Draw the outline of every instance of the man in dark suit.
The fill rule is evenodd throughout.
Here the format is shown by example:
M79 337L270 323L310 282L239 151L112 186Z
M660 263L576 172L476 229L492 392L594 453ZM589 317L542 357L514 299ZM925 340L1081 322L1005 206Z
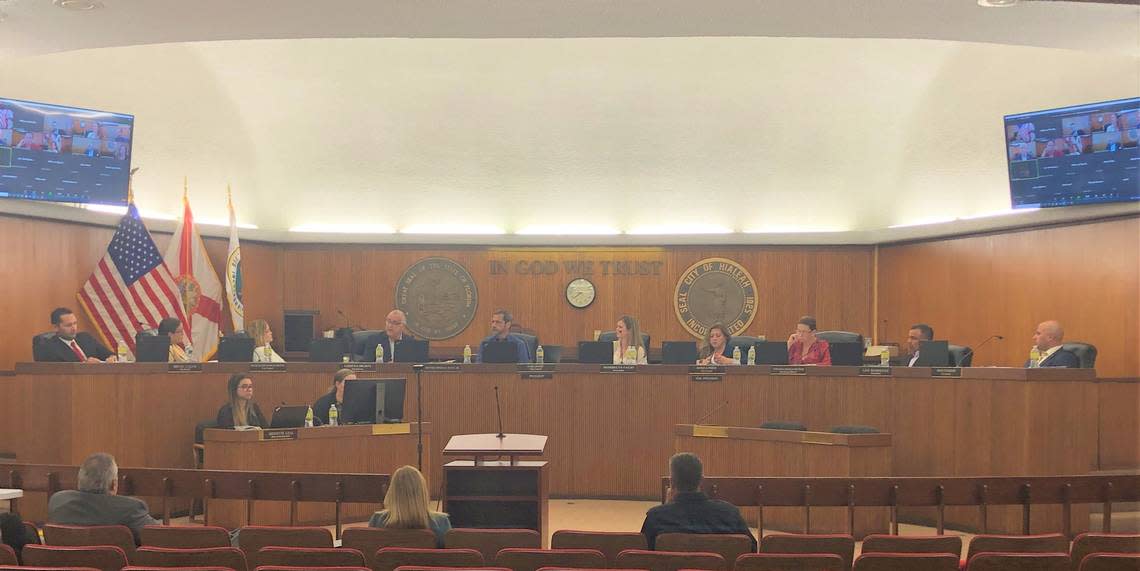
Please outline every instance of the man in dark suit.
M1041 354L1041 358L1037 367L1066 368L1080 368L1080 361L1075 353L1062 349L1063 329L1060 323L1054 320L1049 320L1038 325L1033 337L1035 346ZM1026 368L1031 367L1032 363L1027 361Z
M132 530L136 544L140 543L139 533L144 526L160 524L150 514L145 502L135 498L117 495L118 470L114 457L105 453L95 453L86 458L79 469L77 490L68 490L57 492L50 497L48 508L48 522L70 525L124 525Z
M670 532L685 533L735 534L745 535L752 539L752 551L756 550L756 541L738 508L724 501L712 499L699 490L703 468L698 456L691 453L678 453L670 459L671 486L667 503L651 508L647 513L641 532L646 538L649 549L654 549L656 537L661 534Z
M383 362L393 362L399 344L405 339L411 339L410 335L405 335L406 321L406 314L397 308L387 314L384 330L368 338L363 345L362 354L365 360L374 360L377 346L382 346L384 350Z
M929 341L933 340L934 335L932 327L924 323L920 323L911 326L908 332L907 346L908 350L908 354L905 358L907 367L914 367L920 358L919 349L922 341Z
M69 308L59 307L51 312L51 322L55 329L55 336L39 340L34 348L34 361L57 362L78 362L95 363L116 361L115 354L104 346L90 334L78 331L78 318Z

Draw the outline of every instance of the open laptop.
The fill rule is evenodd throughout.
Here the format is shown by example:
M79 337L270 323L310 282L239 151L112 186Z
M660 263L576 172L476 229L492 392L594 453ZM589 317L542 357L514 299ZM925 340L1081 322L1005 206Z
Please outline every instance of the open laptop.
M168 362L171 343L169 335L140 335L136 340L136 362Z
M788 348L786 342L778 341L760 341L755 343L756 353L756 365L784 365L788 364Z
M423 340L405 339L395 344L394 361L398 363L424 363L429 361L429 341Z
M514 343L504 342L489 342L483 347L482 360L483 363L518 363L518 350Z
M253 361L254 341L251 337L237 336L229 336L220 338L217 355L219 362L243 362L247 363Z
M697 344L693 341L662 341L662 364L694 364L698 358Z
M914 366L919 367L945 367L951 364L947 340L940 340L924 341L920 341L919 348L919 354Z
M864 349L862 343L852 342L838 342L834 343L829 343L829 351L831 358L831 362L833 366L859 366L863 364L863 355Z
M270 428L298 428L305 426L305 419L310 405L282 405L275 408L273 414Z
M578 345L578 359L579 363L601 364L613 364L614 347L613 342L603 341L581 341Z
M341 362L346 352L344 343L341 339L333 338L312 339L309 346L309 360L312 362Z

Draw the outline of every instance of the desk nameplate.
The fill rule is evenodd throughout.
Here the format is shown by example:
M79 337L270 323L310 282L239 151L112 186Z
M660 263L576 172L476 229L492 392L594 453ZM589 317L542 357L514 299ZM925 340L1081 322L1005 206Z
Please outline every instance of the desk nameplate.
M260 440L265 441L290 440L298 440L298 429L267 429L259 431L260 436Z
M430 373L458 373L462 372L462 365L459 363L425 363L423 366L423 372Z
M619 374L637 373L637 365L616 364L602 364L600 367L600 373Z
M692 428L692 437L717 438L728 438L728 430L726 427L718 426L712 426L694 425Z
M891 376L891 366L863 366L859 368L859 376L866 377L887 377Z
M806 375L806 367L799 365L772 365L770 368L770 375Z
M287 363L281 362L264 362L260 363L254 362L249 363L249 372L287 372Z
M171 373L184 373L203 372L203 364L196 362L189 362L185 363L169 363L166 370Z
M931 377L952 378L960 378L962 375L962 367L935 367L931 369Z
M691 381L696 382L718 382L724 380L725 375L723 374L690 374L689 377Z
M543 380L552 379L555 366L554 364L547 364L530 363L526 364L517 364L517 370L521 379L528 380Z
M411 433L411 423L398 423L394 424L372 424L372 435L383 435L406 434Z
M342 368L348 369L355 372L378 372L378 364L373 362L349 362L342 364Z

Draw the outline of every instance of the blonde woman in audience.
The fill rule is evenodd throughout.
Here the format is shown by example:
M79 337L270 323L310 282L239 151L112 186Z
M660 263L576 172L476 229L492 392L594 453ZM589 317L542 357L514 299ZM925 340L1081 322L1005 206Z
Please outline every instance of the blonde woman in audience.
M379 528L410 529L429 529L436 535L437 547L443 548L445 533L452 528L447 514L430 510L429 499L426 481L421 472L414 467L406 465L397 469L391 476L389 487L383 502L385 509L375 512L370 519L369 526Z
M628 315L623 315L617 322L615 326L616 339L614 345L613 364L642 365L648 364L646 348L642 345L643 339L636 319Z
M271 345L273 338L273 334L268 324L265 320L253 320L246 328L247 333L254 339L254 345L253 362L285 362L283 358L274 351Z

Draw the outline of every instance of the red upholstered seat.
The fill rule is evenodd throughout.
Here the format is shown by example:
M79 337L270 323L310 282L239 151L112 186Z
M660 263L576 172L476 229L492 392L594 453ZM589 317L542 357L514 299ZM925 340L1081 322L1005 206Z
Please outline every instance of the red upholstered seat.
M365 567L365 560L363 556L358 550L350 548L319 548L285 547L270 546L260 549L258 558L265 566L288 567Z
M844 560L844 569L848 571L852 567L854 556L854 539L851 535L835 534L772 534L762 538L759 547L760 553L830 553L838 555Z
M968 561L966 571L1069 571L1070 560L1067 553L1008 553L984 552L971 557Z
M553 566L576 569L606 567L606 557L599 551L591 549L557 549L507 548L498 552L494 562L496 566L503 567L516 571L536 571L540 568Z
M144 546L137 549L131 560L132 565L152 567L223 567L233 569L237 571L247 571L248 567L245 555L241 550L231 547L197 548L171 548Z
M104 525L90 526L47 524L43 528L44 544L55 546L95 546L112 545L120 548L129 556L136 548L133 534L130 529L122 525Z
M610 565L614 564L620 552L628 549L643 550L647 549L647 541L644 535L638 532L604 532L565 530L558 530L552 536L551 547L555 549L595 549L603 553Z
M342 547L357 549L365 556L366 566L372 567L374 554L381 548L390 547L405 547L427 549L433 549L437 547L437 541L434 532L426 529L399 529L360 527L344 529L342 536Z
M172 548L197 548L230 547L231 543L229 534L225 528L214 526L169 526L156 525L144 527L139 534L142 546L148 546Z
M483 554L485 561L494 561L497 555L501 550L509 548L522 548L537 549L541 547L541 538L537 531L526 529L478 529L456 528L448 531L445 537L445 548L465 548L476 549Z
M26 545L23 550L22 556L25 564L29 566L40 567L91 567L103 571L118 571L127 566L127 557L124 551L116 546L56 546Z
M960 563L959 556L945 553L865 553L855 560L854 571L958 571Z
M735 562L734 571L843 571L845 562L838 554L794 554L772 553L742 554Z
M616 563L616 568L627 569L645 569L651 571L678 571L682 569L698 569L710 571L727 571L728 565L721 555L713 553L683 552L675 552L640 550L625 550L619 554Z
M471 549L426 549L390 547L380 549L375 553L373 571L394 571L397 567L408 566L439 567L485 567L485 560L479 551Z

